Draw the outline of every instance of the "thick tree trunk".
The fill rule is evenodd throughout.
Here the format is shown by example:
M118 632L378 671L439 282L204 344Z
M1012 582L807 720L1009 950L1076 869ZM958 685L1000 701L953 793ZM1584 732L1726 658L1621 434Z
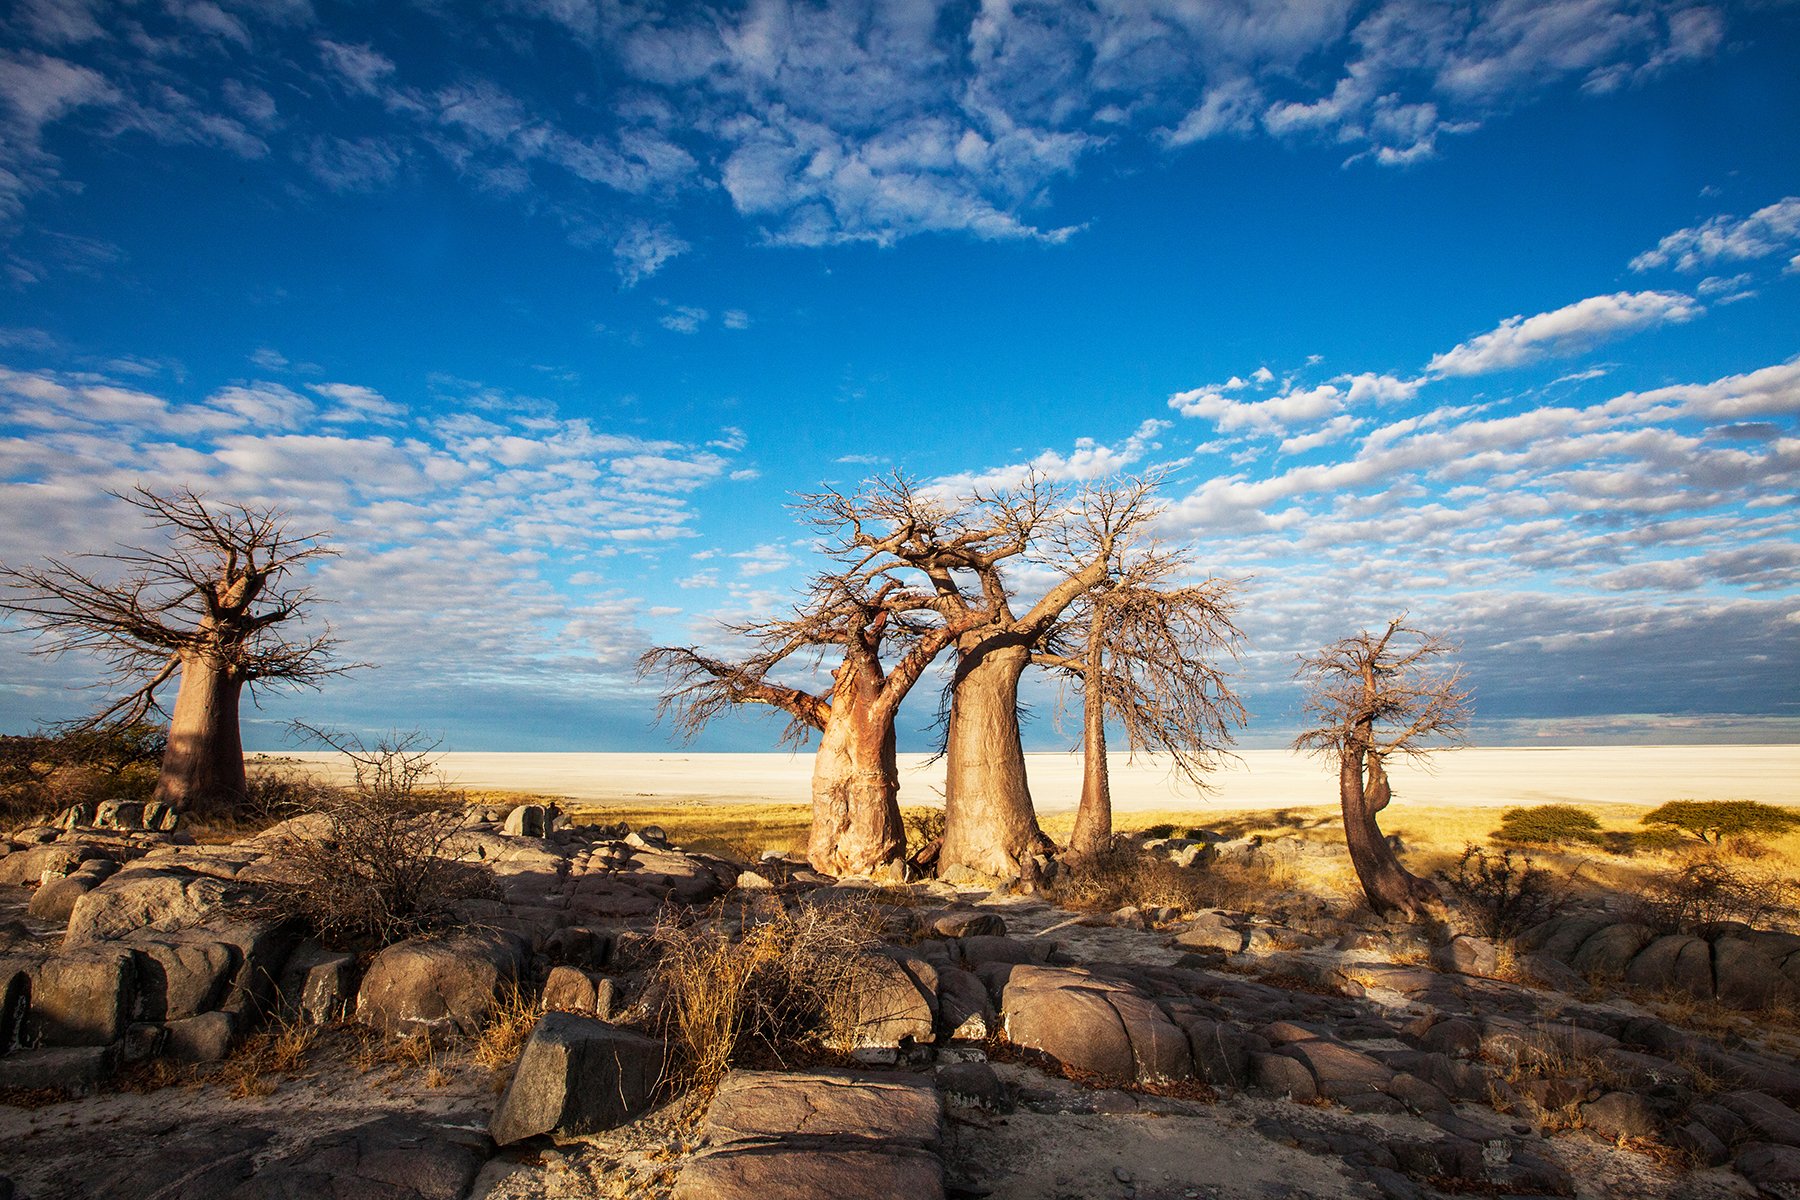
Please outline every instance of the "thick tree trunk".
M1017 694L1020 678L1030 658L1023 641L970 635L958 644L959 654L947 731L946 827L938 867L940 875L956 865L1006 880L1021 875L1021 862L1049 846L1036 821L1027 781L1018 721Z
M1112 816L1105 730L1105 707L1098 661L1099 651L1090 634L1090 659L1083 686L1084 721L1083 784L1070 843L1070 855L1075 858L1102 853L1110 848L1112 840Z
M904 872L905 834L897 802L899 784L892 708L878 704L879 684L847 662L841 671L815 760L812 787L813 812L808 858L815 869L828 874L898 877Z
M1345 752L1340 761L1340 795L1347 847L1355 870L1371 907L1383 916L1397 911L1413 918L1439 898L1431 884L1406 871L1378 826L1377 815L1391 799L1391 789L1379 757L1373 754L1366 755L1367 777L1365 782L1365 753L1358 748Z
M239 724L239 702L243 684L223 666L203 656L183 656L179 689L169 728L167 745L153 799L183 811L198 809L233 811L246 800L246 778Z

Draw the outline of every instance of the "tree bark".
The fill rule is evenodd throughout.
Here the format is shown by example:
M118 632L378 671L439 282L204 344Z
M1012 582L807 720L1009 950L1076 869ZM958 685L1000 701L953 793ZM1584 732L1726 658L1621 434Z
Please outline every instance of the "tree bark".
M165 753L153 799L185 812L197 809L232 810L246 801L247 786L238 715L243 683L226 666L205 655L183 655L178 695L171 718Z
M1007 880L1020 876L1023 861L1050 846L1037 824L1027 783L1017 710L1018 683L1030 657L1026 641L1020 637L975 633L960 640L947 733L946 830L938 866L940 875L955 865Z
M1399 911L1411 919L1440 898L1431 884L1411 874L1402 866L1378 824L1377 815L1391 800L1391 789L1379 755L1360 747L1351 747L1340 758L1340 794L1347 847L1355 870L1371 907L1382 916Z
M1100 621L1097 613L1089 633L1088 651L1083 673L1084 738L1083 784L1069 847L1073 858L1102 853L1111 847L1112 836L1112 816L1105 726L1106 708L1102 675L1102 647L1099 636Z
M848 656L839 671L815 761L812 785L813 817L809 840L809 860L815 869L833 875L899 876L903 871L905 833L897 801L899 787L893 707L878 702L881 682Z

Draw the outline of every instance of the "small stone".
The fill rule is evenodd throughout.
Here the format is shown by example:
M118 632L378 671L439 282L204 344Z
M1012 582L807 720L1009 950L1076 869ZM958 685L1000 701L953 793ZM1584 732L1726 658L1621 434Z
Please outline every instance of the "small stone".
M1122 1184L1128 1184L1132 1182L1132 1175L1123 1167L1115 1166L1112 1173L1115 1179Z

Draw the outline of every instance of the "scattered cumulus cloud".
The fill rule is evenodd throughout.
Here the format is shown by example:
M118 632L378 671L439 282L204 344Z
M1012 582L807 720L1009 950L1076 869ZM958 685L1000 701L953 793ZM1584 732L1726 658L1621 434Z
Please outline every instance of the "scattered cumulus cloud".
M1639 272L1668 266L1681 271L1694 271L1719 265L1750 261L1792 252L1800 243L1800 197L1788 196L1743 218L1719 215L1693 227L1682 228L1662 238L1657 246L1634 257L1629 266Z
M1591 297L1549 312L1508 318L1495 329L1433 357L1427 365L1426 373L1441 376L1472 376L1503 370L1547 358L1578 353L1609 339L1664 324L1690 321L1705 310L1693 299L1680 293L1649 291L1632 293L1624 292Z
M687 197L720 196L769 244L887 243L925 233L1058 243L1081 230L1081 214L1050 216L1053 188L1120 141L1156 145L1175 155L1215 137L1264 137L1340 148L1348 159L1399 168L1444 152L1444 142L1560 84L1603 93L1714 55L1730 31L1723 13L1697 5L1668 12L1635 0L1515 0L1458 13L1405 0L1199 4L985 5L593 4L583 0L510 0L473 23L456 6L422 6L435 38L350 32L338 13L304 4L225 4L192 0L98 15L89 5L26 0L0 21L12 49L0 55L0 219L17 223L32 195L70 182L51 135L140 136L161 144L205 146L246 161L282 154L329 192L377 192L431 168L498 202L523 204L564 225L572 241L610 253L621 284L635 287L693 248L671 220ZM1673 236L1649 255L1691 263L1777 242L1788 212L1778 204L1732 226L1723 219ZM592 83L578 89L536 88L543 67L528 56L537 35L554 35Z

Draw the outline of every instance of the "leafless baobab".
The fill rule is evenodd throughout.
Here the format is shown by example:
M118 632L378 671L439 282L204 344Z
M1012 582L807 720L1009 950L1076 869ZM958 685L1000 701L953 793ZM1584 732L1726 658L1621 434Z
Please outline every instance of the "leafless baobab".
M658 647L640 659L640 674L661 673L671 681L659 704L659 714L672 714L680 731L691 736L726 708L745 703L767 704L788 714L790 722L783 740L799 745L813 730L821 734L813 771L809 859L816 869L833 874L892 875L898 871L905 852L905 835L899 810L895 723L901 701L932 660L952 640L955 630L932 618L926 599L889 580L868 591L861 579L829 575L816 580L791 618L733 628L761 648L737 662L709 655L694 647ZM793 660L832 646L842 651L829 688L818 693L770 681L768 673ZM890 669L881 662L885 642L900 648L900 656Z
M1297 738L1293 746L1337 763L1346 842L1355 869L1371 906L1380 914L1399 912L1411 917L1439 900L1434 886L1406 871L1380 830L1377 817L1393 798L1386 764L1395 754L1421 760L1434 752L1464 744L1472 693L1464 687L1461 668L1439 662L1455 648L1440 636L1405 624L1405 615L1392 619L1380 635L1364 631L1300 658L1299 676L1306 686L1305 712L1314 724Z
M1083 783L1069 850L1074 858L1105 851L1113 839L1106 722L1117 720L1130 750L1167 752L1176 771L1199 787L1247 717L1219 660L1235 657L1241 634L1234 623L1236 585L1220 578L1178 585L1191 566L1187 552L1161 544L1135 519L1112 542L1106 578L1076 601L1034 662L1059 672L1078 686L1083 710ZM1101 543L1120 518L1114 508L1133 499L1131 492L1114 489L1098 489L1080 506L1065 544L1070 559Z
M875 481L853 496L829 492L808 499L817 524L838 529L836 553L864 570L915 571L927 580L938 615L957 631L946 728L946 826L938 863L940 874L960 866L1003 879L1025 874L1031 857L1054 848L1037 823L1028 786L1019 726L1018 691L1022 674L1064 611L1105 579L1115 547L1141 529L1148 517L1154 480L1132 480L1111 488L1097 484L1083 491L1079 503L1089 505L1103 492L1110 495L1111 517L1094 543L1083 546L1053 533L1068 516L1070 496L1034 474L1012 489L948 499L897 475ZM1036 562L1050 575L1050 585L1025 608L1004 568L1009 561Z
M155 798L179 809L234 806L246 796L245 771L239 725L239 701L244 688L270 683L315 686L325 677L351 668L330 662L334 641L327 629L309 637L289 637L283 628L304 618L312 597L304 588L282 587L285 580L308 562L335 553L319 543L323 534L291 535L276 509L210 503L188 488L164 495L141 488L120 498L137 507L168 534L167 546L80 556L98 564L118 564L118 579L54 558L41 567L0 567L0 607L46 638L40 652L91 651L111 666L111 684L125 691L81 724L132 723L160 709L157 690L177 674L180 680Z

